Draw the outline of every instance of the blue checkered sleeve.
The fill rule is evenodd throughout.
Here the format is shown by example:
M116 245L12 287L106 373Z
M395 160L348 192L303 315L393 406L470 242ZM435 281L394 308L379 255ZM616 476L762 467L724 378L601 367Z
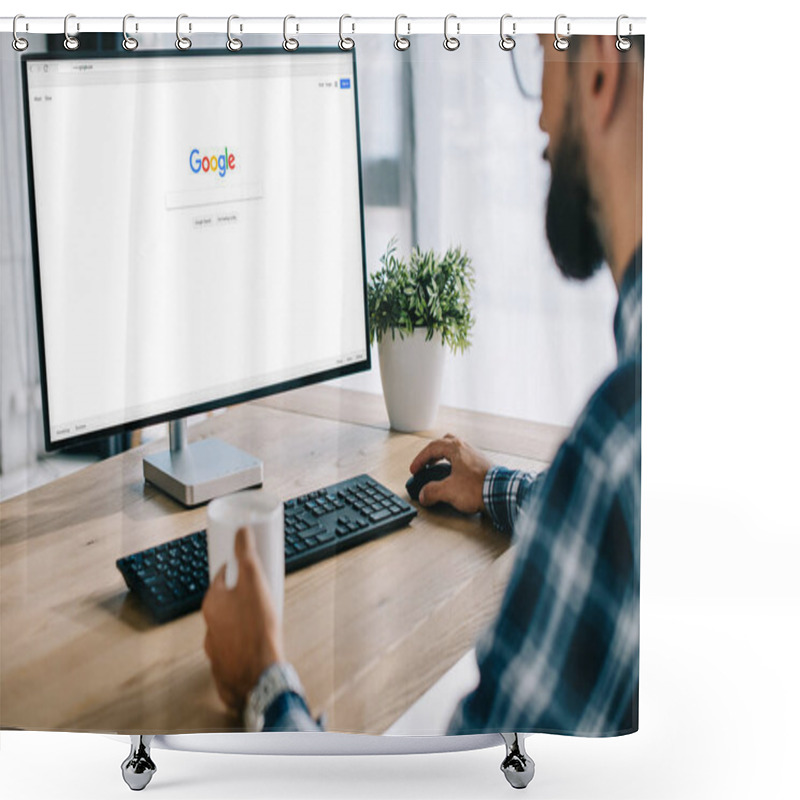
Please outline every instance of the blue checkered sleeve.
M323 731L322 725L311 717L305 698L298 693L286 691L278 696L265 711L263 731Z
M475 649L481 678L476 689L460 702L448 728L451 734L494 731L541 732L604 737L638 729L638 568L640 465L640 362L636 361L617 369L597 391L543 478L534 498L517 507L513 488L515 478L500 472L498 484L506 487L496 505L504 514L501 521L512 518L518 551L499 613L493 625L480 637Z
M514 523L520 509L531 501L536 488L542 482L543 472L535 476L521 470L513 470L497 465L489 470L484 480L483 489L483 499L487 512L495 527L504 532L514 531Z

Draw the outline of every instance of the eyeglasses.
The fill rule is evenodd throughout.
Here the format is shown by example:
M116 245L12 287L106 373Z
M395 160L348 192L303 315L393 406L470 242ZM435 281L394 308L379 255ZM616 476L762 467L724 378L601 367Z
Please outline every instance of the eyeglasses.
M519 36L516 40L516 45L511 51L512 65L516 83L523 97L532 100L541 100L541 89L544 52L538 36Z

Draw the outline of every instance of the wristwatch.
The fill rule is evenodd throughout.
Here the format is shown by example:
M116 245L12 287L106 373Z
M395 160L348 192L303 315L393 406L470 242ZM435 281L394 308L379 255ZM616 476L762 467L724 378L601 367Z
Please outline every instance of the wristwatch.
M244 719L245 727L248 732L259 732L263 731L266 710L282 693L291 692L303 697L303 689L300 680L291 664L287 663L275 663L266 668L261 674L256 684L248 694L244 711Z

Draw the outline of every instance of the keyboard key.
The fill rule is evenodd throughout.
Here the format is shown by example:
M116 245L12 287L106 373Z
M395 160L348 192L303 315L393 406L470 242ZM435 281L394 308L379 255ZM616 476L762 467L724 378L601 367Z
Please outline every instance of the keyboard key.
M307 542L313 537L320 533L325 531L325 529L320 523L312 527L309 527L301 532L302 538Z
M391 514L388 509L382 509L369 515L370 521L374 523L378 522L391 516Z

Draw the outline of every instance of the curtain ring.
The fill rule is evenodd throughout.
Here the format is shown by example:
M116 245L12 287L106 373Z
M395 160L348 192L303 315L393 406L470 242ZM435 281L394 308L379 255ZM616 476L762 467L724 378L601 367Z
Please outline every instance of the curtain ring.
M66 14L64 21L64 38L63 47L69 51L74 51L78 49L80 45L79 39L75 36L71 36L68 31L69 20L77 18L75 14ZM75 29L79 31L79 26Z
M565 51L569 46L569 40L561 35L558 31L558 24L560 19L567 19L567 15L560 14L555 17L554 30L555 39L554 42L554 48L558 51ZM570 27L571 28L569 20L567 23L567 38L571 35Z
M283 46L284 50L289 51L296 51L299 47L299 41L295 38L290 38L288 35L288 21L297 18L292 15L288 15L284 18L283 29L283 39L284 37Z
M192 46L191 39L182 35L180 29L181 20L188 18L188 14L179 14L176 19L176 39L175 44L176 48L182 51L187 50ZM189 26L189 31L191 31L191 23Z
M21 19L25 19L25 15L19 14L13 18L12 29L12 36L13 34L12 45L13 49L18 52L23 52L28 48L29 44L28 40L18 36L17 29L17 22Z
M234 52L241 50L243 46L242 40L233 36L231 32L231 24L234 19L239 19L238 15L232 15L228 17L227 26L227 41L226 46L229 51Z
M339 18L339 46L341 50L346 51L352 50L355 45L355 41L349 37L344 37L343 30L343 24L345 19L352 19L351 15L345 14ZM352 30L351 33L355 31L355 24L351 23Z
M617 18L616 29L617 40L616 43L616 47L620 52L624 52L630 49L631 45L630 39L623 37L620 32L620 24L623 19L629 19L627 15L621 15ZM630 35L632 31L632 26L630 22L628 24L628 35Z
M500 20L500 40L499 45L502 50L507 51L512 51L516 43L513 37L504 32L504 24L506 19L512 19L512 14L504 14ZM512 33L516 33L516 24L512 22Z
M406 51L410 46L410 39L399 36L399 21L402 19L407 19L406 15L402 14L395 17L395 39L394 46L397 51ZM410 23L407 23L407 31L410 35Z
M449 36L448 29L449 19L456 19L456 14L448 14L444 20L444 38L443 45L445 49L452 52L458 49L460 45L460 40L455 36ZM456 22L456 32L460 34L460 23Z
M131 14L127 14L123 17L122 26L122 35L123 33L122 47L127 51L133 51L137 49L139 43L137 39L129 36L127 32L127 20L136 18Z

